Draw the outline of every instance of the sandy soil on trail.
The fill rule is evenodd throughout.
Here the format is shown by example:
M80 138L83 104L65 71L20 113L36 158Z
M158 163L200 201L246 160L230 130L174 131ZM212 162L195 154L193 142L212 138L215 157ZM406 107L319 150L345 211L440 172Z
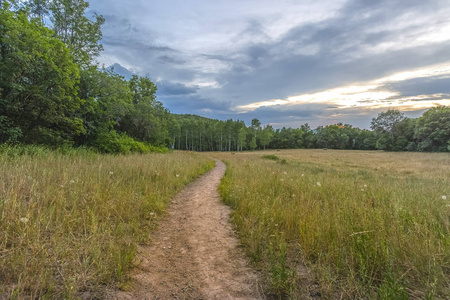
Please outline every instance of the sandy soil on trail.
M250 268L242 252L238 247L238 241L229 222L230 209L221 203L217 188L226 168L222 161L216 161L216 167L189 185L173 199L167 218L163 220L154 235L150 246L140 248L139 255L140 264L133 271L130 291L121 291L112 295L111 299L261 299L262 297L258 291L258 276L255 271Z

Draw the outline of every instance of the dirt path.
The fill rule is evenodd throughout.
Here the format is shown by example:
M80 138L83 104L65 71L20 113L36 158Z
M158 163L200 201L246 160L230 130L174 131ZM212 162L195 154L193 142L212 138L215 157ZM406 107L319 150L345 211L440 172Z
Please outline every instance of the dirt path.
M243 253L238 247L238 242L229 222L230 209L221 203L217 188L226 168L222 161L216 161L216 167L189 185L172 200L172 204L167 218L160 223L160 227L154 235L150 246L142 247L139 252L140 263L132 276L131 292L118 292L111 298L119 299L261 299L258 289L258 276L248 265Z

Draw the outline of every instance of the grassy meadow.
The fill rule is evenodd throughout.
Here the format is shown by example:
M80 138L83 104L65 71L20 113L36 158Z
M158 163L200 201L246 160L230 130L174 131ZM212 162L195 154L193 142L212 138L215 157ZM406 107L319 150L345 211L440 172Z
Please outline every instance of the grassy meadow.
M132 266L137 244L147 242L159 216L163 214L171 197L189 182L213 167L214 161L194 153L138 154L123 156L103 155L81 150L52 151L30 146L25 148L0 148L0 299L76 299L81 297L90 299L104 296L105 289L114 284L126 281L126 272Z
M226 162L228 169L219 189L224 201L234 209L232 221L236 225L241 241L247 253L263 272L268 293L280 298L305 299L312 298L337 299L450 299L450 155L446 153L392 153L371 151L312 150L285 150L235 153L215 153L214 156Z

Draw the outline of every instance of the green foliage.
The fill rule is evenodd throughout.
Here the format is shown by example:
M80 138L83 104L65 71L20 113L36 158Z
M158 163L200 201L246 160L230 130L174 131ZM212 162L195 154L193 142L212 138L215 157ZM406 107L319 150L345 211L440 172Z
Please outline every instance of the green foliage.
M404 114L399 111L395 110L388 110L388 111L380 113L377 117L372 119L371 124L371 128L375 131L383 133L392 133L394 126L400 122L405 118Z
M16 141L28 143L61 144L65 141L69 141L75 136L84 132L81 120L74 116L74 111L80 107L81 101L77 96L77 86L79 79L78 67L73 63L71 55L63 43L52 37L52 32L44 27L38 22L28 20L24 12L14 13L4 8L0 12L0 109L2 117L1 125L5 131L2 135L2 141Z
M257 146L256 139L255 137L252 137L250 142L249 147L253 150L255 150Z
M0 114L0 144L3 143L13 144L18 143L20 139L22 136L22 130L18 127L13 125L6 116L1 116Z
M169 135L168 125L170 122L171 117L167 109L165 109L160 101L156 101L156 85L147 78L133 76L129 83L129 88L132 94L133 100L132 99L133 106L123 119L118 127L122 130L126 132L131 136L141 141L148 142L155 145L168 145L173 143L173 141Z
M442 106L437 106L439 107L432 108L426 111L423 116L417 119L417 125L415 129L414 136L418 141L418 147L419 151L449 151L447 146L450 141L450 107Z
M125 133L119 133L114 130L113 130L100 133L97 138L94 146L100 151L106 153L123 154L127 154L133 152L141 153L158 152L165 152L167 151L165 147L160 147L152 146L149 144L137 141L130 137Z
M75 62L84 67L90 66L91 60L103 50L103 46L99 42L102 37L101 26L105 20L101 15L94 14L94 21L92 21L85 16L85 10L89 7L89 3L83 0L51 0L49 7L51 14L51 19L55 36L67 45L71 52L74 56Z

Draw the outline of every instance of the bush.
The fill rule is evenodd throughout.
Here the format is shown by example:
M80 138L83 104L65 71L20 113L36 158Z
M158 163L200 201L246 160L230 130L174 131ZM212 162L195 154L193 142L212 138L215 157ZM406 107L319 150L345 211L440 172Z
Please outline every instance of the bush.
M131 152L144 153L155 152L160 153L164 153L169 151L166 147L159 147L148 144L135 140L124 133L119 133L114 130L108 132L104 132L99 135L94 146L101 152L107 153L120 154L127 154Z

